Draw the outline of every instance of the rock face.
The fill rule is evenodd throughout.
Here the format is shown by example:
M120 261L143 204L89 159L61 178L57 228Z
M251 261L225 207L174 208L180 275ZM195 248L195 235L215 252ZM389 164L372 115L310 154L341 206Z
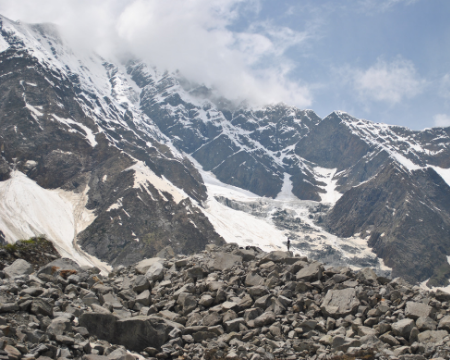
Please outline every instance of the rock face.
M4 268L3 270L6 276L9 277L13 278L17 276L26 275L27 275L31 274L34 270L32 265L26 261L22 259L16 259L11 265Z
M328 316L336 318L344 317L351 314L354 314L361 302L357 299L355 290L352 287L347 289L339 290L329 290L322 303L321 308L322 312Z
M436 128L418 131L361 120L342 112L334 112L322 120L312 111L279 104L256 109L234 105L225 99L217 99L211 90L188 82L179 74L162 73L135 59L124 59L124 63L112 63L93 54L87 56L67 47L67 43L53 26L22 24L0 17L0 33L4 50L0 52L0 104L0 194L16 206L0 206L0 241L12 241L43 233L56 243L68 245L70 252L75 235L75 255L91 259L85 252L113 265L130 265L152 256L170 257L202 251L209 244L224 245L205 212L208 195L197 164L224 183L248 190L260 196L255 203L274 199L279 195L322 203L310 208L311 223L301 222L295 211L268 211L270 224L282 230L286 239L294 233L299 241L317 224L341 238L356 236L364 240L394 273L416 283L429 279L428 286L447 285L450 269L447 259L450 254L450 186L444 179L450 164L450 128ZM43 196L33 204L34 213L29 214L27 203L16 204L18 198L4 190L24 182ZM260 217L254 203L244 204L221 195L215 200L229 207L244 209ZM331 262L343 254L330 245L310 250ZM56 211L46 203L56 193L62 196L56 200L64 211ZM362 257L356 266L373 266L374 259ZM46 220L49 213L56 219L63 213L64 222ZM298 241L298 248L311 248L310 243ZM270 260L278 264L279 253ZM361 250L351 246L348 253ZM357 261L347 257L351 266ZM320 280L320 270L314 277Z
M344 237L351 236L356 233L367 233L368 243L377 255L384 259L385 264L393 268L393 276L400 276L412 282L423 281L431 278L428 285L446 284L450 268L445 255L450 249L450 244L447 240L447 226L427 226L431 224L450 224L449 210L450 198L450 187L446 185L433 169L409 171L401 168L394 164L390 164L365 183L348 191L342 196L328 215L328 225L333 232ZM427 240L431 236L431 243Z
M272 360L276 358L317 360L354 359L448 359L450 354L450 305L442 291L428 292L399 278L392 280L376 276L368 269L355 272L348 268L324 268L322 264L307 259L282 256L276 252L267 254L255 248L241 249L233 243L222 247L210 246L203 252L189 256L177 255L168 259L150 258L128 267L121 267L104 277L94 268L81 268L74 262L62 261L50 263L29 274L14 273L0 280L0 342L4 344L0 352L0 357L11 359L137 359L164 359L249 359ZM313 281L294 278L300 264L304 267L322 267L321 278ZM269 279L274 270L278 274L276 282L268 281L262 285L246 284L248 275ZM155 264L164 268L163 276L148 281L146 275ZM219 259L222 265L227 257L232 265L220 270L212 259ZM20 262L23 268L30 268L25 260ZM48 274L49 267L56 271ZM55 270L55 264L62 266ZM236 253L247 255L243 258Z
M91 334L95 334L100 338L116 344L124 345L128 349L134 351L141 351L148 347L159 348L168 341L170 332L176 329L180 331L185 328L180 324L155 316L139 316L127 319L122 319L113 315L93 313L84 313L80 319L80 325L86 328Z
M27 186L46 195L38 204L18 203L17 197L11 199L3 195L10 206L0 208L0 240L9 242L43 233L57 244L71 243L75 234L82 249L75 248L84 257L82 250L114 265L134 263L144 258L154 256L170 243L177 252L186 254L202 250L209 243L222 244L222 240L199 208L201 202L207 199L206 188L198 172L187 158L165 144L164 137L147 116L136 107L139 96L127 82L125 73L119 71L120 65L113 65L95 55L81 65L75 51L67 49L56 28L50 25L30 25L16 23L0 16L0 34L9 47L0 53L1 68L0 101L3 105L0 111L0 183L6 181L13 188L20 185L26 174ZM51 189L58 189L65 200L57 200L62 209L55 210L55 204L47 205ZM21 205L26 209L39 209L22 218ZM91 78L96 78L104 87L92 84ZM80 64L80 66L68 66L65 61ZM36 48L33 44L47 44ZM8 220L17 218L17 224ZM28 229L20 223L28 223Z

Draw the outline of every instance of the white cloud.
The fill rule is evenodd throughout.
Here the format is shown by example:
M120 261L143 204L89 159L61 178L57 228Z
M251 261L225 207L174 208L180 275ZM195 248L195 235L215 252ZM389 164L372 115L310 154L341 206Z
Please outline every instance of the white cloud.
M378 58L376 64L366 70L356 69L346 69L345 74L349 79L355 89L363 100L386 102L392 104L398 103L404 99L414 97L422 92L426 83L418 77L413 62L399 58L389 63Z
M394 6L403 4L404 5L410 5L415 3L419 1L420 0L360 0L360 6L363 11L367 13L374 12L374 11L379 12L384 12L389 10Z
M439 95L444 98L449 99L450 99L450 73L448 73L443 76L440 83L439 91Z
M433 117L434 122L434 126L439 127L449 127L450 125L450 116L446 114L438 114Z
M309 38L308 32L298 32L286 27L259 22L239 31L231 31L231 25L247 13L258 11L259 0L173 0L169 1L151 0L0 0L0 14L28 22L53 22L59 24L68 38L79 46L93 47L103 55L118 51L128 51L163 70L178 71L187 78L215 89L221 94L229 98L245 98L256 103L284 102L302 107L310 106L312 99L308 86L290 80L288 75L294 65L284 54L287 49L300 45Z

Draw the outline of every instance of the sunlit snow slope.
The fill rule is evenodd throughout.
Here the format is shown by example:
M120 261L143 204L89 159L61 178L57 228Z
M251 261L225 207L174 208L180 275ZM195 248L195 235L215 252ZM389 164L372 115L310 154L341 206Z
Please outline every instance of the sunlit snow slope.
M76 234L86 228L96 217L84 207L87 201L86 192L76 193L65 192L61 190L48 190L41 187L22 173L18 171L14 171L11 178L0 183L0 228L8 242L13 243L19 239L27 239L34 236L44 235L53 241L56 248L61 255L75 260L81 265L96 266L105 271L109 271L111 267L79 249L75 244Z
M93 53L74 51L58 34L57 28L50 25L19 24L0 17L0 80L0 94L3 106L0 110L0 181L6 201L2 206L1 229L9 241L38 233L46 233L68 256L85 258L87 253L113 265L130 264L144 257L154 256L167 245L184 254L202 250L209 243L234 242L266 249L285 249L288 238L295 251L330 264L358 267L373 266L381 271L391 269L394 276L401 275L413 282L429 280L428 285L444 285L449 277L450 234L450 128L438 128L416 131L354 118L337 110L322 120L311 110L302 110L283 104L274 104L256 109L230 102L204 86L187 81L179 74L164 72L136 59L104 59ZM17 190L14 196L6 193L5 186L38 190ZM60 216L56 229L48 221L55 216ZM42 214L37 213L40 201L46 205ZM14 208L27 210L14 213Z

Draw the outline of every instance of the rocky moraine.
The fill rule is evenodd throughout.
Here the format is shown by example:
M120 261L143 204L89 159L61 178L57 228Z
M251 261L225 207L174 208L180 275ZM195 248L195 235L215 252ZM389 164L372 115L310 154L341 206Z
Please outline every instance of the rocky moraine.
M180 359L192 360L237 359L325 359L448 359L450 355L450 295L439 290L430 293L399 278L391 279L377 276L369 267L356 272L348 268L325 268L323 264L281 251L266 253L256 248L239 248L235 243L222 246L208 245L205 251L189 256L175 255L170 247L155 256L128 267L120 266L106 276L99 274L99 269L82 267L68 259L57 259L38 268L22 259L17 259L1 271L0 302L0 359L81 359L85 360Z

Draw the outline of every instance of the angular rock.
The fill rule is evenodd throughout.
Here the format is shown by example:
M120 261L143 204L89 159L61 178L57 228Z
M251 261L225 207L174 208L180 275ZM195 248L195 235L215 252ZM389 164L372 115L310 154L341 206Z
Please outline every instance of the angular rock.
M248 293L254 298L258 298L265 295L269 294L269 290L264 286L261 285L257 286L253 286L247 289Z
M379 339L385 343L389 344L391 346L396 346L400 345L400 343L396 338L389 334L384 334L380 336Z
M134 281L133 286L133 291L139 293L148 289L150 285L146 276L144 275L138 275Z
M329 290L326 295L322 302L321 307L322 312L326 315L336 318L347 316L347 315L356 313L357 310L361 302L357 299L355 289L351 288L340 290Z
M165 271L164 265L160 262L154 262L147 270L145 274L145 276L148 280L149 281L158 281L163 279Z
M366 284L377 284L377 279L378 277L372 268L370 268L366 267L357 272L357 276L358 280Z
M6 276L6 277L13 278L18 277L16 276L28 275L34 272L34 270L33 265L32 265L25 260L21 259L16 259L11 265L4 268L3 271Z
M204 317L202 321L204 326L209 326L207 327L218 325L222 322L222 317L219 313L215 312L211 312Z
M66 258L60 258L62 259L57 259L40 268L38 274L58 275L62 271L66 271L70 274L77 274L83 271L81 267L74 261L70 259Z
M240 325L245 323L245 322L244 318L238 318L224 322L224 328L227 333L233 332L237 332L239 331L239 327Z
M421 331L432 330L436 330L438 324L437 323L437 322L432 319L428 317L419 317L416 321L416 325L419 330Z
M51 305L47 302L42 299L36 299L32 301L31 305L30 312L36 315L42 315L47 316L51 318L53 317L53 309Z
M445 315L439 322L438 329L440 329L445 330L450 332L450 315Z
M151 303L151 295L149 290L146 290L137 295L135 299L136 303L139 303L143 305L144 306L149 306Z
M266 312L264 313L253 320L256 327L260 327L270 325L274 322L275 322L276 318L275 314L272 312Z
M211 295L207 294L206 295L202 295L202 296L199 301L199 305L206 307L210 307L214 302L214 298Z
M157 257L155 257L153 258L145 259L141 261L135 265L135 269L138 274L140 274L144 275L153 264L158 263L164 263L165 259Z
M411 331L414 326L415 326L415 322L411 319L403 319L393 324L392 325L392 331L395 336L400 336L406 338L404 339L408 339Z
M247 274L245 281L245 285L248 287L256 286L260 286L264 285L265 279L256 273L254 272L249 272L251 273Z
M277 251L273 251L263 256L259 263L260 265L270 261L272 261L275 263L287 263L292 264L300 259L294 258L292 252Z
M439 342L445 338L447 335L448 337L448 332L444 330L439 330L431 331L433 330L428 330L423 332L418 335L418 342L423 343L435 343Z
M255 259L255 252L252 250L238 249L231 252L235 255L240 256L244 259L242 260L247 262L252 260Z
M183 312L185 315L189 313L194 310L197 306L196 296L186 293L181 293L178 297L177 303L181 306L183 307Z
M174 329L178 329L181 331L185 328L179 324L154 315L148 316L138 316L127 319L120 319L113 315L109 315L94 313L84 313L80 318L80 325L86 327L91 335L94 335L101 339L117 344L123 345L128 349L134 351L141 351L148 347L153 347L161 350L161 346L170 340L169 333Z
M243 260L241 256L235 255L230 254L232 253L216 252L213 256L208 265L211 271L222 271L231 269L234 267L241 265Z
M410 301L406 303L405 314L406 317L416 320L420 317L431 317L435 312L435 308L434 310L431 306L421 303L419 303Z
M321 279L324 268L322 264L317 262L308 265L301 269L296 275L296 279L299 281L307 281L312 282Z

